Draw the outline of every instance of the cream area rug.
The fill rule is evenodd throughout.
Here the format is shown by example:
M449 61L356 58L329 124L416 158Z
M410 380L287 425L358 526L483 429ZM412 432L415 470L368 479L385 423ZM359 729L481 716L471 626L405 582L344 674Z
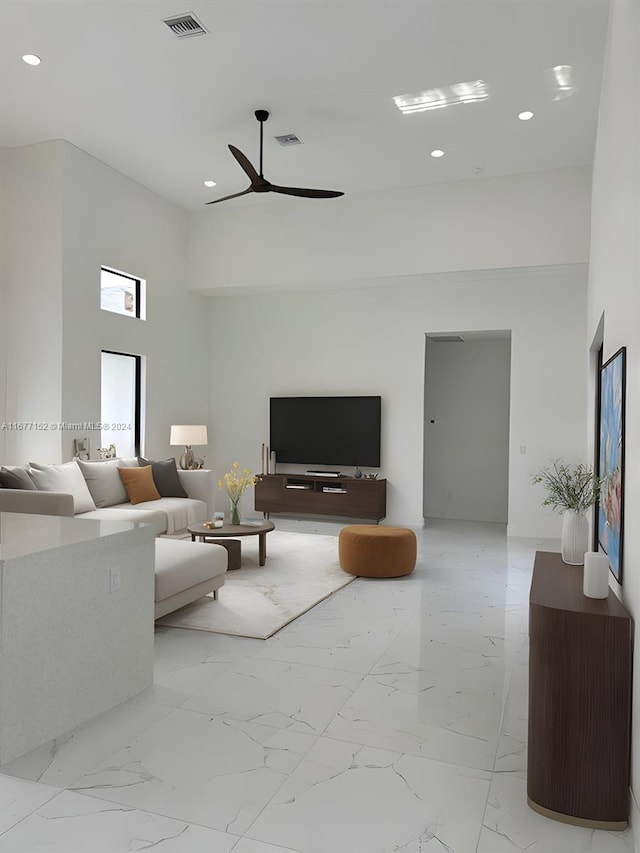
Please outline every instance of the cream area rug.
M356 578L341 569L338 560L338 538L334 536L273 530L267 536L267 557L265 567L258 566L258 537L242 537L242 565L240 569L227 572L224 584L218 592L218 600L205 597L158 620L156 624L261 639L267 639L287 624Z

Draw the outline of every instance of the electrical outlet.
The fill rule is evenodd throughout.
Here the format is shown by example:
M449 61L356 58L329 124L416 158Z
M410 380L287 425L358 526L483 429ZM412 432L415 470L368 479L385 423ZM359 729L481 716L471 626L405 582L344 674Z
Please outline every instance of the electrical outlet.
M121 572L119 568L112 568L110 571L109 583L110 581L109 590L112 593L118 591L121 587Z

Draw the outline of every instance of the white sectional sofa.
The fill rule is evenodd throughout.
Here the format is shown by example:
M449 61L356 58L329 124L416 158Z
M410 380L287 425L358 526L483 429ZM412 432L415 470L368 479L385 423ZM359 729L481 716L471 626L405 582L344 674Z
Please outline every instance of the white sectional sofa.
M37 504L46 508L32 511L41 514L69 514L82 518L121 521L144 521L155 525L157 535L173 534L185 529L190 525L206 520L209 513L207 501L213 493L213 471L184 471L175 469L178 478L169 485L179 484L174 488L159 489L161 498L134 504L128 499L126 490L118 472L118 467L131 468L139 467L137 459L116 459L102 462L72 462L59 465L44 465L36 462L23 466L5 466L1 471L12 473L26 485L23 473L31 480L34 486L17 489L0 488L0 511L31 511L13 507L23 505L28 492L37 490L47 495ZM65 507L65 494L72 496L73 509L70 514L68 506L62 512L48 512L46 506L53 510L56 502ZM165 474L172 471L168 461L161 463L151 463L156 478L155 466L165 466ZM161 495L163 491L174 493ZM180 486L183 494L178 496Z
M225 548L214 544L163 538L163 534L177 533L192 523L204 521L209 513L207 500L212 494L213 473L209 471L177 471L179 482L187 496L181 497L171 495L134 504L120 500L125 493L117 467L138 467L137 459L90 463L67 463L58 467L33 463L26 467L4 467L1 471L13 473L26 487L17 489L0 487L0 512L74 517L80 519L150 523L155 527L155 619L211 593L217 599L217 591L224 583L229 557ZM175 491L175 480L171 479L162 491ZM25 477L29 477L41 489L28 485ZM54 485L65 488L59 491L49 488ZM12 482L11 477L6 477L4 482Z

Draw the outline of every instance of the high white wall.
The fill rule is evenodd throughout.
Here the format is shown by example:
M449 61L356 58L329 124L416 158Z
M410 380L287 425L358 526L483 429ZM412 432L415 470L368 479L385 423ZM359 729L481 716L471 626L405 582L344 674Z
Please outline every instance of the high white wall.
M0 146L0 424L5 421L5 407L6 389L5 385L6 369L6 326L5 287L7 276L7 266L8 216L9 212L7 183L8 177L8 151ZM4 459L5 430L0 429L0 459Z
M7 378L5 420L53 423L100 423L100 373L102 348L143 355L146 377L143 386L146 414L144 452L153 459L175 454L169 443L170 423L207 423L209 408L209 370L208 301L186 288L186 213L68 143L57 141L5 151L7 195L6 260L3 288ZM89 437L93 456L101 442L100 430L6 431L3 462L20 463L31 459L54 462L72 458L74 438ZM142 321L100 310L100 265L105 264L147 279L147 319ZM118 448L117 433L112 439Z
M543 496L529 481L534 470L554 457L584 458L586 399L584 380L586 269L579 264L574 267L403 277L386 286L214 297L209 318L215 348L212 358L212 450L218 477L234 460L260 471L260 445L268 439L268 397L301 394L379 394L383 397L382 474L388 478L388 521L416 526L422 525L424 374L425 334L455 330L510 330L512 335L509 460L509 534L523 536L559 536L560 520L541 507ZM520 444L529 447L526 456L519 453Z
M208 423L209 403L209 361L208 300L186 289L187 213L73 146L65 142L63 211L64 281L63 415L66 422L100 421L100 350L107 349L144 356L145 441L143 451L150 458L174 457L176 450L168 445L171 423ZM99 273L101 264L147 279L146 321L100 310ZM64 433L62 453L70 459L75 432ZM93 453L101 436L99 431L90 436ZM112 442L118 447L117 433Z
M328 288L351 281L366 282L369 287L377 280L438 272L584 263L588 255L589 213L591 171L587 166L567 169L390 191L364 193L329 201L263 196L253 204L236 204L232 201L189 216L189 286L195 289L253 288L259 291L276 286L281 289Z
M590 341L604 312L604 360L608 358L622 346L627 348L625 496L625 524L622 586L618 586L611 576L610 580L637 623L640 616L640 528L637 523L640 512L640 444L638 426L640 415L640 261L640 75L640 7L635 0L612 0L610 25L593 175L593 201L588 299L588 336ZM637 817L637 800L640 795L640 740L637 736L638 729L640 692L640 656L635 654L632 760L632 789L635 793ZM586 420L589 443L593 446L593 418ZM640 825L635 826L637 850L640 842Z
M443 518L506 523L508 519L508 485L510 390L510 355L511 343L509 338L473 340L467 337L463 342L437 342L428 336L426 344L425 389L425 421L424 514L426 518Z
M4 333L6 337L6 386L5 418L6 422L50 424L62 421L61 384L62 360L62 230L61 207L62 181L61 142L53 142L6 150L6 198L7 210L5 279L3 285ZM5 431L5 459L22 462L30 458L58 461L60 451L60 437L57 431L28 428Z

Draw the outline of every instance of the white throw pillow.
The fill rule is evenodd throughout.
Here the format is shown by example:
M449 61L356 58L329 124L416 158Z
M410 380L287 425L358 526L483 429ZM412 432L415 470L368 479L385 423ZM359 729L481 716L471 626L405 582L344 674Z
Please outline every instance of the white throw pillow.
M119 458L118 461L119 467L140 467L139 462L137 457L133 457L131 458Z
M77 462L75 461L58 465L29 462L30 474L38 490L68 493L72 493L74 500L74 513L77 514L95 510L96 506Z
M86 461L78 460L78 464L96 506L100 508L112 506L128 502L129 498L121 478L118 472L118 466L123 467L121 460L117 459L102 461Z

